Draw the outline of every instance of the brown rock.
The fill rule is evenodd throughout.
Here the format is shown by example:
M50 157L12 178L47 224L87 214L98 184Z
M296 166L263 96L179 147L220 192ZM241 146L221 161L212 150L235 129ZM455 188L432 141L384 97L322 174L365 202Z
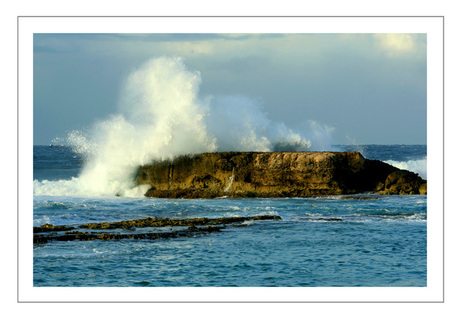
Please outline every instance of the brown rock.
M141 227L163 227L190 226L185 230L162 231L154 232L139 233L101 232L69 231L64 233L54 232L53 233L39 234L34 235L33 240L34 244L46 243L50 241L70 241L77 240L81 241L102 240L142 239L151 239L149 240L176 238L181 237L187 237L214 232L218 232L225 228L228 224L241 227L248 226L242 223L246 221L265 220L272 220L274 221L281 220L281 217L274 215L260 215L262 216L239 217L205 218L179 219L168 219L170 218L160 219L149 218L135 220L114 222L114 223L105 222L96 224L92 223L79 226L79 228L86 229L111 229L124 228L127 226L135 225ZM63 227L59 231L66 230L63 225L59 227ZM50 224L44 228L50 228ZM72 229L74 227L66 227Z
M426 182L422 179L416 174L412 172L405 170L399 170L392 173L386 178L385 183L385 189L380 193L385 194L397 194L404 195L415 194L419 194L421 189L422 185L425 185L425 195L426 193Z
M427 193L427 184L426 182L422 184L419 189L419 193L422 195L426 195Z
M222 153L208 153L178 157L173 160L158 161L140 168L137 179L138 184L148 184L152 187L145 195L152 197L181 198L211 198L224 196L245 197L304 197L328 195L350 194L371 191L383 193L392 192L418 193L424 180L417 176L421 180L419 184L415 183L404 183L403 179L414 179L406 175L399 176L399 182L389 191L387 185L387 177L392 173L400 170L390 165L377 160L367 160L359 152L224 152ZM388 183L389 187L395 183ZM391 181L397 178L392 176Z

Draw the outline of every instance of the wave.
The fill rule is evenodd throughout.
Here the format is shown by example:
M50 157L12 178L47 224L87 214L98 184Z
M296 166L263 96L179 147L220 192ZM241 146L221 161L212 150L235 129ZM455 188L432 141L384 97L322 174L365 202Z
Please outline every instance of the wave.
M86 175L81 177L73 178L69 180L62 180L52 181L44 180L40 181L36 180L33 181L34 196L57 196L80 197L109 197L118 196L138 198L143 196L151 186L145 185L136 185L133 179L124 180L116 177L114 179L100 180L101 181L93 180L93 175Z
M121 90L118 114L111 115L107 120L96 122L93 127L87 131L71 131L67 137L56 139L55 143L70 145L74 152L81 154L84 159L84 166L79 176L70 180L48 181L34 181L34 195L97 196L142 196L146 190L147 186L137 186L134 180L139 166L147 164L154 160L173 158L179 155L223 151L279 151L306 150L311 147L311 142L281 123L269 120L256 101L243 97L209 97L202 99L198 97L201 80L199 72L189 70L184 64L181 58L161 57L150 60L128 76Z
M427 161L426 156L425 158L416 160L400 161L389 160L383 161L400 169L408 170L419 174L423 179L427 179Z

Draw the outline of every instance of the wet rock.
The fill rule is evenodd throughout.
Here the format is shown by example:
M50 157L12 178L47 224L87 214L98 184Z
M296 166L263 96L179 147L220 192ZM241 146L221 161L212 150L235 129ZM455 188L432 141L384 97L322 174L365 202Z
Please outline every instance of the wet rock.
M214 232L219 232L229 224L242 223L246 221L267 220L281 220L280 216L272 215L261 215L263 216L240 217L205 218L185 219L159 219L149 218L127 221L113 222L91 223L78 226L80 230L76 230L72 227L60 226L61 231L73 229L73 231L68 231L64 233L59 233L56 227L50 225L42 226L45 229L52 229L57 232L42 234L35 234L33 238L34 244L46 243L50 241L76 241L107 240L140 239L149 240L166 239L182 237L188 237L198 235L202 235ZM120 229L132 230L133 226L140 228L155 227L161 228L168 227L180 227L189 226L184 230L179 230L151 232L143 233L139 232L133 233L109 232L94 232L80 231L81 229L97 230Z
M33 233L39 233L57 231L62 231L73 230L74 228L75 227L65 226L55 226L51 224L45 224L39 227L33 227Z
M427 193L427 183L423 183L423 185L422 183L419 189L419 193L422 195L426 195Z
M403 195L420 194L420 188L426 195L426 181L421 178L416 174L412 172L405 170L398 170L388 175L385 181L385 186L384 190L378 192L382 194L392 195L396 194ZM423 190L422 185L425 185Z
M339 222L344 221L341 218L298 218L301 220L305 220L322 221Z
M147 184L151 186L145 195L149 197L170 198L213 198L226 196L241 197L303 197L352 194L368 192L379 192L383 194L392 194L386 183L388 178L392 173L403 171L381 161L365 159L359 152L221 152L177 157L173 160L159 161L139 168L137 179L137 184ZM407 175L401 175L400 187L393 187L405 194L419 194L421 185L427 182L420 178L420 184L404 183L403 179L413 179Z
M164 227L187 226L213 225L222 224L227 224L252 220L281 220L281 217L274 215L260 215L262 216L242 217L231 217L213 218L215 219L207 218L179 219L168 219L170 218L159 219L149 218L126 221L115 222L111 223L107 222L99 223L92 223L81 225L78 228L87 229L129 229L134 227L138 228L151 227Z
M349 195L341 197L340 199L345 200L376 200L381 198L381 196L373 194L368 194L370 195Z

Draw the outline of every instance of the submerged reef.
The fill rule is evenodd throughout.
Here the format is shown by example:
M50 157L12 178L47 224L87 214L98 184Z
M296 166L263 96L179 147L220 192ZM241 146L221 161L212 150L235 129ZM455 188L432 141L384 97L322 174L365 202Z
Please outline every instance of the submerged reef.
M148 184L151 188L144 194L148 197L171 198L211 198L227 196L240 197L305 197L335 195L355 194L369 192L385 195L400 194L398 195L427 194L427 182L417 174L406 170L402 170L381 161L365 159L359 152L223 152L181 156L170 160L157 161L139 168L137 179L139 185Z
M163 219L149 218L126 221L112 222L90 223L77 226L56 226L48 224L33 228L34 235L33 240L34 244L46 243L52 241L70 241L77 240L81 241L102 240L112 240L135 239L154 240L196 236L220 231L229 225L235 227L245 226L244 222L262 220L270 220L274 221L281 220L281 217L274 215L259 215L261 216L241 217L203 218L185 219ZM137 231L136 228L150 228L150 230L141 232ZM109 232L101 232L97 230L112 230ZM166 226L170 228L165 230Z

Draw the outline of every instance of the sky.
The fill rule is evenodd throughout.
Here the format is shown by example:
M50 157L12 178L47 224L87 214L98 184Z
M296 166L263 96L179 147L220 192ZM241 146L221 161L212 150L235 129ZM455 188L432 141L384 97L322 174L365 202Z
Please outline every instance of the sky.
M34 145L47 145L75 130L85 129L117 112L123 85L130 74L151 58L168 56L181 57L188 70L198 71L201 78L199 89L200 98L225 96L244 97L255 101L266 118L283 124L308 139L329 144L426 144L427 124L427 65L426 34L188 34L38 34L34 35L33 73L34 89L33 99Z

